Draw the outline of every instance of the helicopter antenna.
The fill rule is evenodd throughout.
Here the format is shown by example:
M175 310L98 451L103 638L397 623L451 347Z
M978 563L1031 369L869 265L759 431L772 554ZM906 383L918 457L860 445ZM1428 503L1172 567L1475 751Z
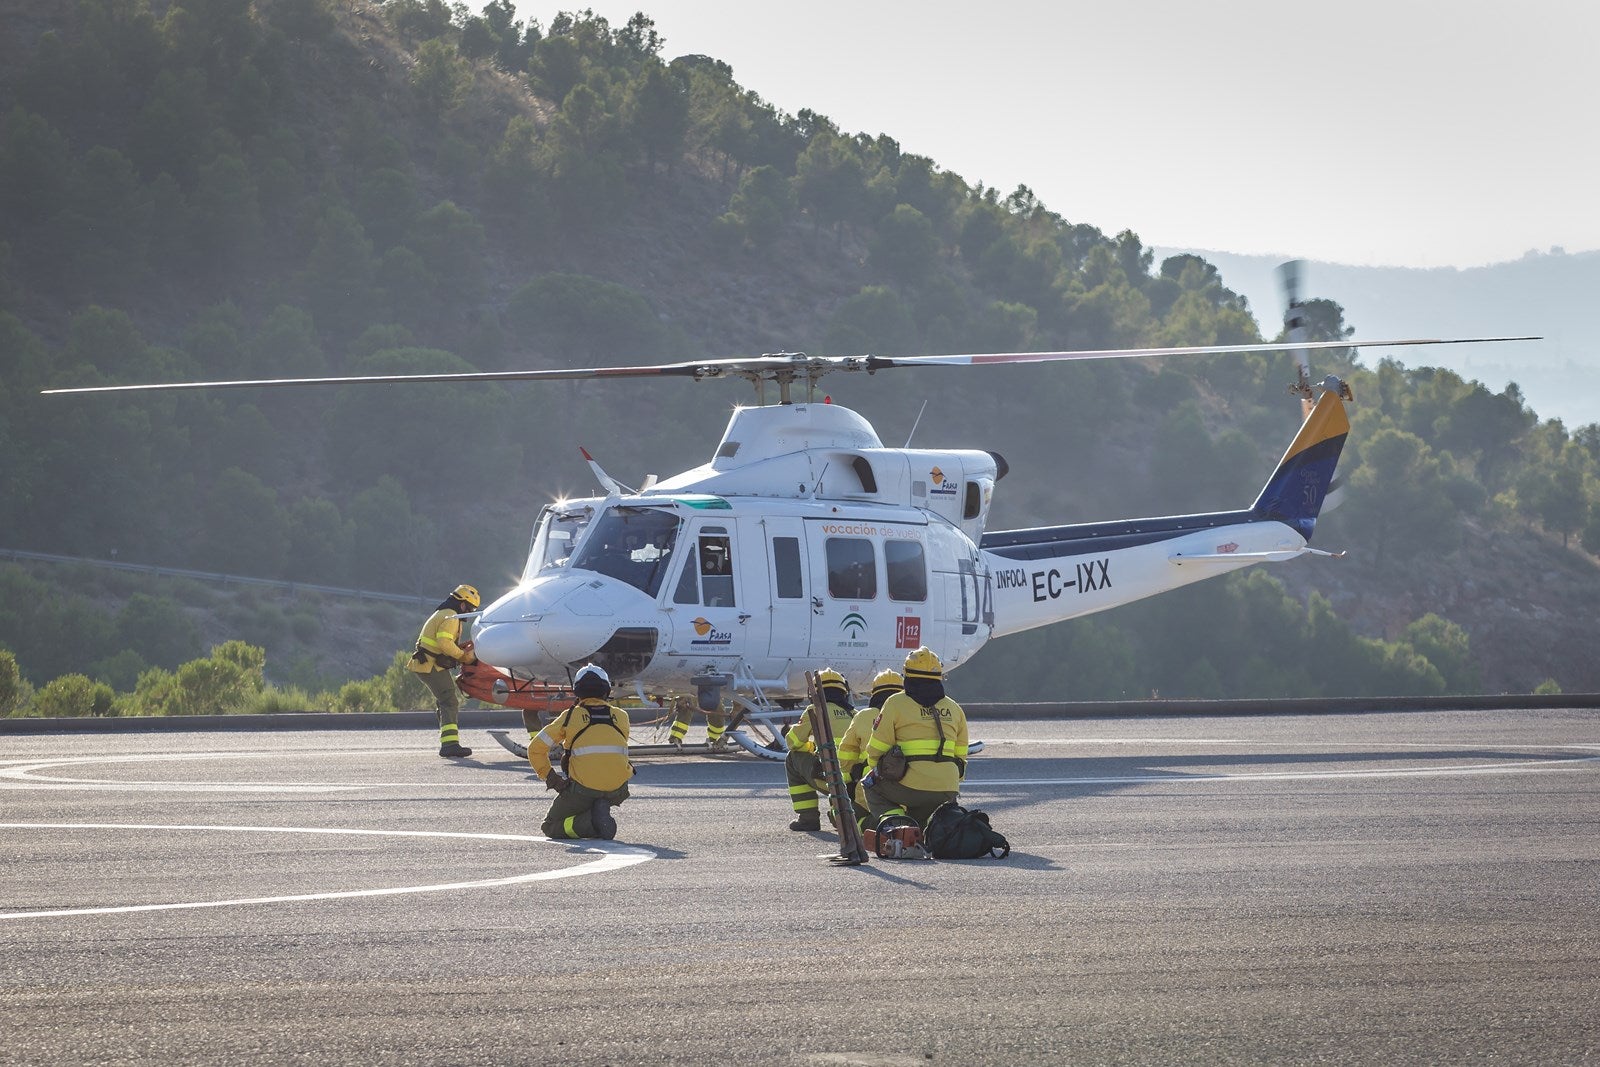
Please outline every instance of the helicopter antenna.
M812 494L814 498L820 491L821 484L827 470L831 463L825 463L812 489Z
M904 447L909 448L911 444L912 435L913 436L927 405L927 400L925 399L909 433Z

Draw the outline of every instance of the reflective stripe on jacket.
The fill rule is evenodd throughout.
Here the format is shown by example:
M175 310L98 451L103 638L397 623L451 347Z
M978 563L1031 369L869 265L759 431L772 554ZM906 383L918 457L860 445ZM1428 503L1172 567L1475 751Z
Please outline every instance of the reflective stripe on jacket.
M790 750L815 752L817 747L812 735L812 705L808 704L799 721L789 727L785 733L785 741ZM827 707L832 726L832 730L836 745L851 723L853 712L832 702L828 702Z
M568 748L567 772L574 781L596 791L609 792L626 783L634 772L628 757L629 722L627 712L598 698L587 698L559 716L535 735L528 747L529 763L542 779L551 771L550 750L558 745ZM609 710L611 722L591 721L591 715Z
M418 645L424 656L413 655L407 662L407 667L415 673L428 673L449 668L439 663L435 657L443 655L460 663L475 661L472 653L459 646L463 620L456 617L456 612L449 608L440 608L434 612L424 624L418 638Z
M847 779L855 765L861 763L865 758L867 744L871 736L878 709L869 705L859 710L851 720L849 725L838 742L838 756L842 771Z
M908 769L900 784L910 789L934 792L958 791L964 775L969 739L967 722L961 706L946 696L931 708L924 708L902 691L887 700L878 716L866 748L869 770L875 768L881 755L896 744L907 757ZM936 713L939 721L936 726L933 717Z

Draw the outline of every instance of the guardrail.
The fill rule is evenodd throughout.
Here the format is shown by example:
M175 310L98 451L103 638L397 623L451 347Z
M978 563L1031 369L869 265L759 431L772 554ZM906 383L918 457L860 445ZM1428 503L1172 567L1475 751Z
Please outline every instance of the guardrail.
M376 600L414 605L432 604L437 599L414 595L394 594L316 584L201 571L158 565L59 555L0 547L0 559L86 565L95 567L167 577L177 577L229 585L268 587L291 592L308 592L367 600Z
M974 703L962 705L973 722L1020 719L1051 720L1140 718L1300 716L1365 713L1559 709L1600 710L1600 693L1536 695L1520 694L1448 696L1213 700L1149 700L1118 702ZM431 710L384 713L295 712L261 715L222 715L143 717L0 718L0 734L155 732L202 732L216 730L299 730L432 729L437 719ZM523 728L522 712L510 709L468 709L460 713L463 728ZM634 722L651 722L661 713L654 709L634 709Z

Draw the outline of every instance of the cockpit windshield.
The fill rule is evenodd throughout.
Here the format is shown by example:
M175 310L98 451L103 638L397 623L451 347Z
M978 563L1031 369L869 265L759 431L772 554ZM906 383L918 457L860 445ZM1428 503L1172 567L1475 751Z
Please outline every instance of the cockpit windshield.
M671 561L681 521L677 513L669 509L650 507L615 506L601 513L579 552L570 562L571 568L587 570L617 578L653 597L657 594Z
M529 554L522 577L524 583L548 567L562 566L567 562L581 534L593 517L593 509L589 507L563 509L555 506L546 506L536 524Z

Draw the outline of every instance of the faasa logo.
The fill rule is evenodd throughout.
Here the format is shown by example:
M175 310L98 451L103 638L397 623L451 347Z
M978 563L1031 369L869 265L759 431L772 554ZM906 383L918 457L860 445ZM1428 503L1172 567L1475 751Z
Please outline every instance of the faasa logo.
M940 467L934 466L928 474L933 484L930 493L934 495L954 495L957 491L956 484L948 480L946 476Z
M732 633L728 631L717 631L711 622L702 617L696 617L691 624L697 636L690 642L691 646L698 647L706 647L720 645L727 645L731 643Z
M896 648L903 649L914 649L920 647L922 643L921 638L920 617L897 617L896 624Z
M1217 553L1222 554L1231 554L1237 552L1240 546L1236 543L1231 542L1216 546Z

